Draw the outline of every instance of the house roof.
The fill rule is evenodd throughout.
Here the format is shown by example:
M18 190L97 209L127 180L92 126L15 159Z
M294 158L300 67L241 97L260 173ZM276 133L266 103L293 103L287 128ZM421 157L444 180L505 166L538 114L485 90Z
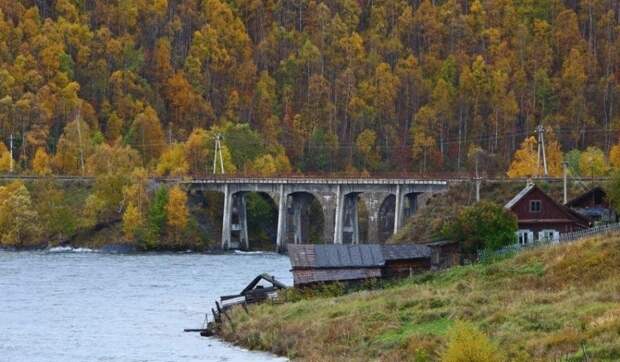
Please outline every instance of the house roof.
M599 186L597 186L580 195L566 203L566 206L571 207L591 207L589 206L583 206L583 203L589 201L593 197L595 199L599 197L601 204L605 202L606 192Z
M288 247L288 253L293 269L298 268L359 268L380 267L384 266L386 261L407 259L428 258L431 256L431 250L428 246L415 244L398 244L390 245L368 244L321 244L317 245L309 244L290 244Z
M532 190L536 187L535 184L529 184L518 193L509 201L504 205L504 208L509 209L510 209L524 197Z

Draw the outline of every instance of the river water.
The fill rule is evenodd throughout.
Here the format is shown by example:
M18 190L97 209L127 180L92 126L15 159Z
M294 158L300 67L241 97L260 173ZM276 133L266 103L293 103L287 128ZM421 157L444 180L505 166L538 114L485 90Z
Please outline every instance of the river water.
M14 252L0 251L0 361L151 361L271 361L282 360L268 354L246 351L214 339L201 337L196 333L184 333L183 328L199 328L204 320L204 315L213 305L214 300L221 295L237 293L258 274L264 272L271 274L288 285L293 284L288 257L272 253L211 255L197 254L145 254L123 255L75 250L58 249L50 251L28 252Z

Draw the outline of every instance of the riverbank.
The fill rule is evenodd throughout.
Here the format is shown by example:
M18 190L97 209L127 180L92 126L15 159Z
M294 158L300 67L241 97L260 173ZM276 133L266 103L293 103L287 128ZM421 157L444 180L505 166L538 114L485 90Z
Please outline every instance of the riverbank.
M448 341L447 334L457 320L470 321L490 337L508 361L580 360L585 355L594 360L620 360L620 279L616 277L620 266L620 233L610 237L594 238L566 245L530 250L504 260L459 267L439 273L420 276L382 290L360 292L333 298L319 298L278 305L265 304L251 308L249 315L240 309L233 312L234 331L226 323L221 336L226 340L251 349L265 350L298 360L417 360L438 360Z

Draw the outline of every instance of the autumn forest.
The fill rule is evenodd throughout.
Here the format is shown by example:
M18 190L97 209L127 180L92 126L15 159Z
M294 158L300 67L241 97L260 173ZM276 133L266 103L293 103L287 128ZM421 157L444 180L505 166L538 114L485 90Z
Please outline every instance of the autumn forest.
M151 202L141 202L141 186L149 176L202 176L212 173L215 137L221 134L225 173L257 175L340 173L344 175L472 173L474 157L480 160L484 173L497 176L524 176L534 174L535 128L544 124L551 174L558 174L562 159L568 160L575 174L598 174L620 165L620 87L620 2L616 0L327 0L111 0L0 0L0 171L45 175L125 175L113 186L100 187L98 197L89 197L96 223L123 212L138 225L146 222Z

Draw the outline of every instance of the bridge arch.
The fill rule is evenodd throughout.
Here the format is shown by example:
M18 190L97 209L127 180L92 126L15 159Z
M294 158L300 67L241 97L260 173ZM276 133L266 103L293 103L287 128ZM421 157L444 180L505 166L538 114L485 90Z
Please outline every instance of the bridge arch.
M342 227L342 243L347 244L351 244L368 243L369 214L369 210L362 192L350 192L345 194L343 199L344 205Z
M288 194L286 202L287 223L285 239L287 243L299 244L304 243L320 243L325 241L324 237L325 233L325 211L328 207L325 203L324 198L319 195L312 192L300 191L295 191Z
M266 192L256 191L239 191L232 194L232 207L230 220L231 226L231 241L234 245L247 250L255 249L258 250L276 250L277 224L278 211L276 202L270 194Z
M383 243L389 239L394 232L394 228L396 209L396 194L389 194L382 201L378 210L377 221L377 242Z

